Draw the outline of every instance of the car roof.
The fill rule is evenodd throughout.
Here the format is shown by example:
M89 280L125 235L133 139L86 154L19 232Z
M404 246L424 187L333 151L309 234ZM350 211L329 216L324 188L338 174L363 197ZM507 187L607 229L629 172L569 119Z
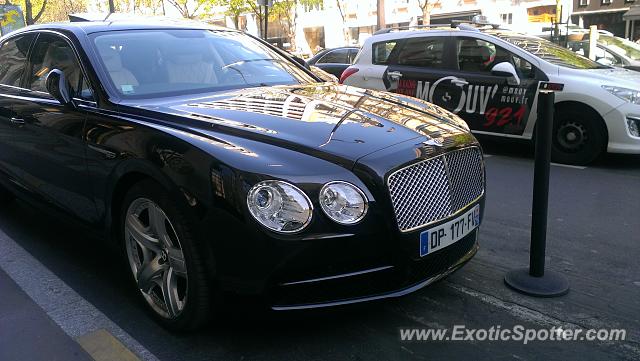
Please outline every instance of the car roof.
M166 18L152 18L154 19L132 20L102 21L86 21L53 23L33 25L18 30L13 33L23 32L33 30L63 30L88 34L100 32L113 31L138 30L169 29L178 30L178 29L195 30L220 30L237 31L237 30L216 26L194 21L179 20Z
M441 26L436 26L425 29L403 30L391 31L384 33L375 34L371 38L386 40L408 37L416 37L427 34L445 34L453 32L455 33L472 35L475 34L482 33L499 37L517 37L521 38L525 37L530 38L536 38L533 36L506 29L496 29L492 27L486 28L481 27L475 28L471 28L470 26L461 28L459 27L452 27L445 25Z

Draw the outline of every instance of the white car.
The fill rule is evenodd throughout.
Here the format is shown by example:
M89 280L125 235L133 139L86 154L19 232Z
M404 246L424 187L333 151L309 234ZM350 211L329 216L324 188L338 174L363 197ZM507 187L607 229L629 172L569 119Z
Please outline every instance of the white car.
M375 35L366 40L353 65L345 70L340 79L342 83L359 87L396 92L418 98L440 106L458 115L465 120L474 133L532 140L536 119L537 96L540 82L563 84L563 90L557 93L552 156L554 161L573 164L588 164L604 152L640 154L640 72L604 66L545 40L508 31L492 29L482 30L468 26L456 28L436 28L428 30L392 31Z

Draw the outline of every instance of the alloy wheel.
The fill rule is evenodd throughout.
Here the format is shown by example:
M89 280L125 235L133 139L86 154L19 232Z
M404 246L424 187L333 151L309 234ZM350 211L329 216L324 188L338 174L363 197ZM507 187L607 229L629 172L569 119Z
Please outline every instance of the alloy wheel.
M131 203L127 211L125 222L125 245L130 266L140 291L151 308L162 317L169 319L174 319L182 313L187 301L188 277L185 259L178 235L173 225L163 210L154 202L145 198L138 198Z

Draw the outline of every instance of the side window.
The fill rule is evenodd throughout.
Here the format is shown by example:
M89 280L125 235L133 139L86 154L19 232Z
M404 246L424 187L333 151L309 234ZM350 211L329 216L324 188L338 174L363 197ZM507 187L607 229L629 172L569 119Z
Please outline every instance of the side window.
M456 42L457 46L458 64L460 70L468 72L485 73L489 74L494 66L499 63L507 62L513 65L520 77L527 78L533 78L535 75L534 69L531 63L503 48L494 44L483 40L471 38L458 38Z
M73 96L85 99L92 99L91 92L86 81L83 76L77 58L70 45L66 40L56 35L43 33L39 37L34 47L31 57L31 64L29 84L30 89L36 91L47 92L45 83L46 77L51 70L58 69L63 72L72 89Z
M358 53L358 50L354 49L350 49L349 52L348 62L349 64L353 64L356 57Z
M440 38L412 38L407 41L398 54L398 59L397 63L400 65L414 66L434 68L440 68L444 66L444 53L446 37L442 37Z
M470 38L460 38L456 40L459 70L470 72L490 72L492 66L495 61L497 53L495 45L491 43L478 39Z
M377 65L385 65L389 64L389 59L392 52L397 45L397 41L393 40L393 41L374 43L372 46L373 53L373 57L372 62Z
M534 68L531 63L516 55L512 53L512 57L514 66L518 72L519 76L523 78L535 78L535 73Z
M606 64L610 62L611 65L620 65L621 61L613 54L606 50L601 48L597 48L596 53L596 61L603 59L607 61L603 63Z
M16 38L12 38L0 45L0 84L19 87L20 85L26 64L27 55L31 44L35 36L34 34L28 34Z
M340 49L334 50L329 52L322 57L317 63L332 63L345 64L349 63L348 59L349 51L348 49Z

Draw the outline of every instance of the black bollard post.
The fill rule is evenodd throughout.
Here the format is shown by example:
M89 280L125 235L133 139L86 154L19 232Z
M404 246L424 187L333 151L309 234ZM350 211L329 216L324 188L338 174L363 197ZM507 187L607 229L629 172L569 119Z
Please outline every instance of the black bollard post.
M538 98L538 102L535 145L535 156L531 238L530 253L530 265L528 269L518 269L510 271L505 275L504 282L511 288L517 291L528 295L540 297L552 297L566 294L569 289L568 281L561 274L551 271L545 271L545 258L549 185L551 149L555 95L548 83L543 83ZM561 85L560 87L553 90L562 90Z
M553 91L541 91L539 95L538 104L538 121L536 127L535 152L532 215L530 262L530 275L536 277L540 277L544 276L545 257L547 224L551 150L555 95Z

